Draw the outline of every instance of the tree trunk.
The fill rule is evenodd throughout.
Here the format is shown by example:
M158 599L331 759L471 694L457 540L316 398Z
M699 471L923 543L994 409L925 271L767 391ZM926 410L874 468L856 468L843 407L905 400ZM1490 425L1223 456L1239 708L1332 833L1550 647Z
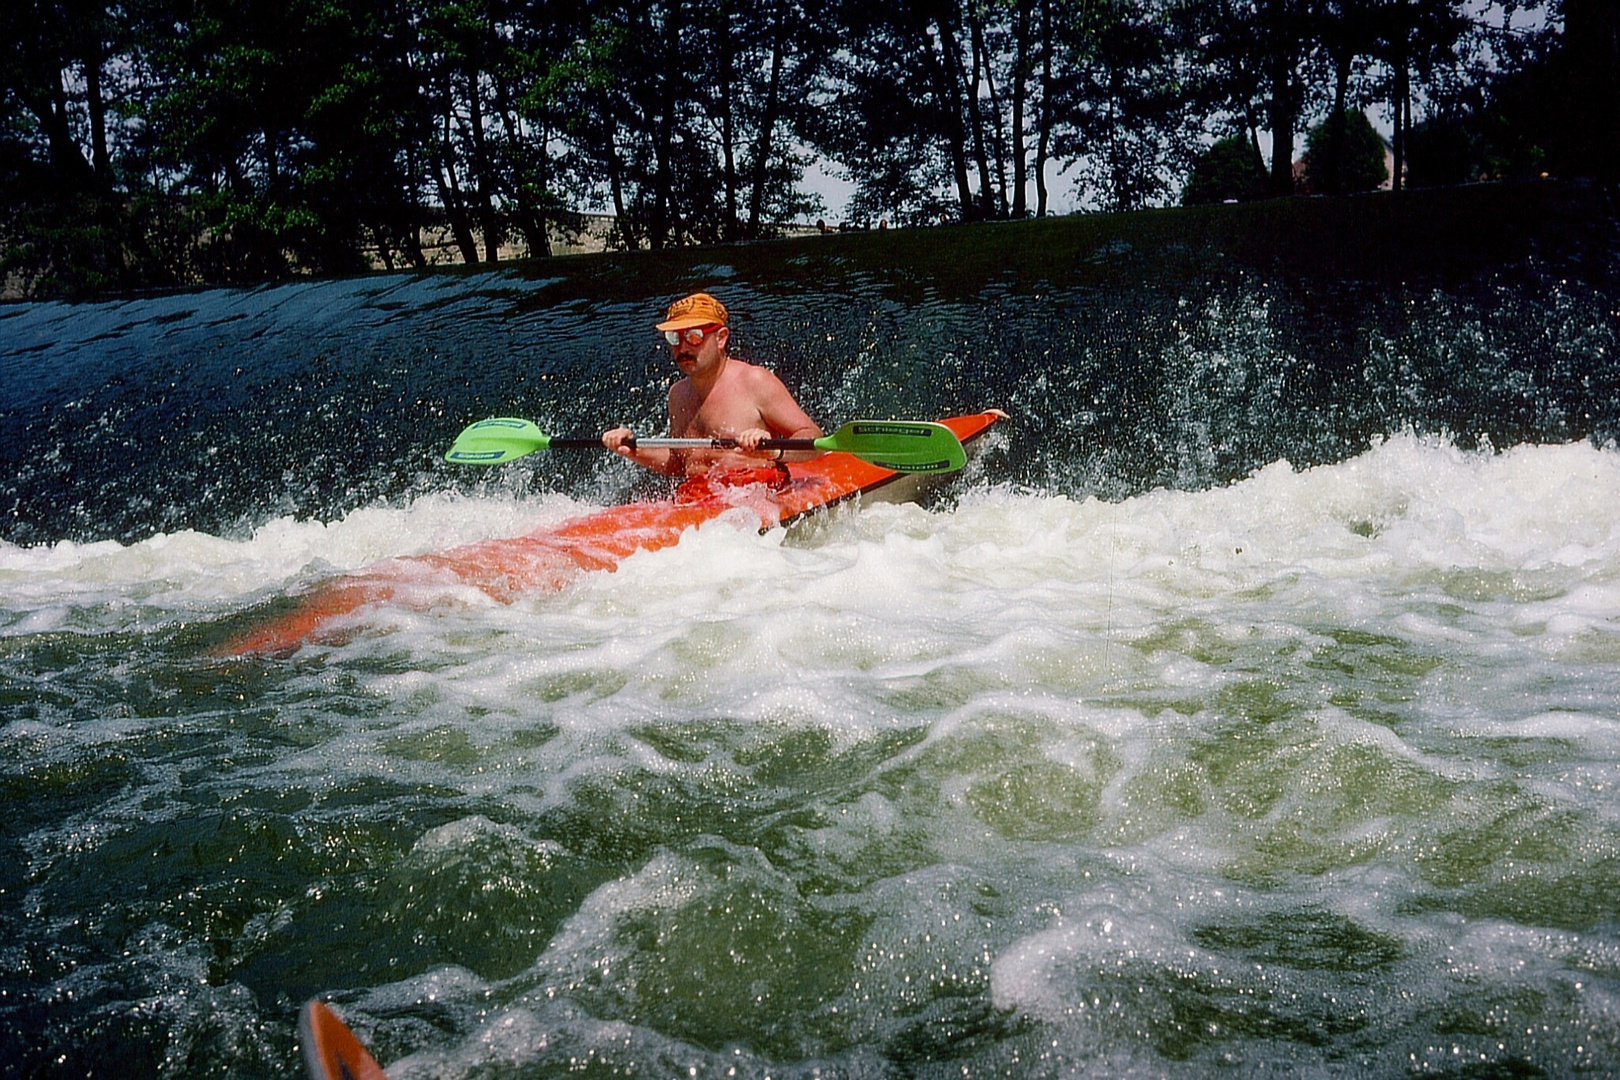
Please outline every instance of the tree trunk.
M1025 135L1024 131L1028 76L1029 36L1031 28L1031 0L1018 0L1015 30L1015 73L1013 89L1011 132L1013 167L1013 185L1012 216L1019 219L1027 216L1027 199L1025 188L1027 169Z
M421 245L421 231L426 215L419 196L424 168L422 146L432 140L417 137L418 131L431 131L431 95L423 92L426 82L413 59L413 53L406 47L400 59L405 69L411 73L412 84L416 89L419 102L411 117L422 121L422 129L408 123L402 138L405 161L405 170L399 186L394 192L394 211L401 239L402 248L414 267L421 269L426 267L426 258ZM427 168L433 165L429 154Z
M1402 43L1396 75L1394 119L1393 123L1391 185L1393 192L1403 191L1402 179L1406 133L1410 125L1410 63L1405 42Z
M491 165L485 137L479 70L475 65L467 73L469 139L473 148L472 165L472 177L476 211L484 241L485 259L491 263L499 262L499 249L502 238L500 224L496 214L491 186Z
M609 185L620 235L628 250L638 250L642 247L639 228L628 212L624 195L623 168L617 149L617 120L610 115L606 118L608 135L607 150Z
M426 258L421 246L420 236L422 212L412 186L400 193L397 218L401 249L412 266L418 269L426 268ZM417 175L414 150L407 150L409 175L413 177Z
M440 195L453 236L466 264L477 265L480 261L479 251L452 163L447 158L436 171L436 179Z
M1038 135L1036 159L1034 165L1037 194L1037 217L1046 217L1048 209L1048 192L1046 183L1045 166L1049 156L1053 117L1053 111L1050 104L1053 81L1052 58L1053 51L1052 0L1041 0L1042 14L1042 56L1041 99L1038 117Z
M373 224L369 229L381 260L386 271L390 272L394 271L393 244L386 228L380 225Z
M763 205L769 159L773 152L774 130L779 120L780 108L780 85L784 62L787 15L785 3L778 3L773 24L775 31L773 39L771 66L766 99L755 146L751 183L748 232L751 239L761 236Z
M718 10L720 42L720 93L722 136L722 159L724 194L724 220L722 224L722 240L736 241L739 221L738 206L738 181L734 148L733 68L735 64L735 45L731 31L731 14L729 4L721 3Z
M530 234L529 247L531 257L549 258L553 253L549 232L550 218L547 211L552 204L550 199L551 161L546 148L549 144L549 125L542 123L536 151L537 166L536 187L544 201L540 207L534 207L531 199L526 203L531 220L531 227L535 232ZM538 248L536 244L536 233L538 238Z
M491 76L494 84L497 110L509 146L512 174L508 188L514 203L513 216L526 241L531 257L547 257L551 253L544 211L535 205L532 192L536 187L543 191L545 187L546 140L543 136L537 140L532 160L538 163L538 168L531 168L530 142L525 137L513 105L510 87L498 72Z
M655 198L648 239L651 248L658 251L670 242L679 247L681 243L680 229L673 219L672 205L674 184L672 154L678 92L677 88L678 72L684 70L679 40L682 0L671 0L667 8L662 46L660 113L654 124L655 182Z
M39 120L47 135L52 170L55 180L71 190L84 186L93 176L93 169L85 159L69 127L67 96L59 74L52 80L49 101L40 107L31 109Z
M1265 11L1265 32L1268 46L1269 118L1273 141L1272 168L1271 167L1273 195L1293 194L1293 158L1297 109L1294 70L1299 50L1298 37L1291 8L1292 0L1267 0Z
M1347 47L1335 55L1335 92L1333 108L1330 118L1329 140L1323 178L1325 194L1342 194L1343 152L1346 128L1345 115L1347 104L1348 79L1353 58Z
M92 167L102 186L109 187L113 184L112 169L107 142L106 119L106 106L102 91L102 68L105 58L105 51L98 33L90 43L83 61L86 81L87 104L91 129L92 155Z
M467 265L475 265L481 262L476 241L473 234L454 166L451 116L453 99L447 77L444 96L445 108L443 136L434 169L436 185L455 241Z
M986 47L981 18L976 17L976 27L979 50L984 59L984 79L989 99L992 120L990 150L995 170L997 194L995 212L999 218L1009 217L1008 172L1009 151L1003 122L1004 118L1001 92L997 89L990 55Z
M987 71L987 59L984 55L982 27L976 6L970 0L969 25L971 60L971 77L964 79L975 158L980 178L979 216L986 220L996 216L996 204L991 172L986 148L985 125L980 106L979 87Z
M954 176L957 187L962 220L970 220L974 214L973 200L969 178L967 160L966 134L963 128L962 112L950 57L955 51L954 36L950 33L949 20L942 17L938 20L940 52L935 53L933 37L925 24L920 28L920 35L937 102L945 123Z

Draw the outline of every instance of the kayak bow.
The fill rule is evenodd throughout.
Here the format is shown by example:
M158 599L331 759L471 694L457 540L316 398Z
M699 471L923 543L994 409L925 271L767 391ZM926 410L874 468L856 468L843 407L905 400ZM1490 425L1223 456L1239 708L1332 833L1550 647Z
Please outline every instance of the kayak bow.
M384 1071L341 1019L324 1003L316 999L306 1003L300 1015L299 1032L305 1061L312 1080L388 1080Z

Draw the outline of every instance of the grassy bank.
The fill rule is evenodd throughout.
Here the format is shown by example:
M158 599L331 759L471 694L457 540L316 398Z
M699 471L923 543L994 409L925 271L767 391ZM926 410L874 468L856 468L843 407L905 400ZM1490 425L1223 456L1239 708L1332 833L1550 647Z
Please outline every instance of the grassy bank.
M722 266L753 281L814 285L830 274L873 273L893 287L947 296L977 295L989 282L1023 291L1046 287L1127 286L1136 281L1203 280L1239 269L1286 280L1341 282L1449 281L1534 259L1595 284L1620 282L1620 219L1613 198L1591 183L1544 181L1307 198L924 228L873 230L651 252L603 252L504 262L498 268L553 282L528 300L539 305L567 298L601 299L662 294L675 282L704 282L708 268ZM106 273L65 293L82 298L112 286L117 276ZM427 274L487 274L491 265L441 265ZM8 280L6 299L21 299L20 280Z
M587 255L521 264L533 277L559 279L534 302L581 296L598 298L654 294L674 281L702 281L705 268L721 265L748 279L813 284L829 274L872 273L902 288L907 284L944 296L976 294L992 281L1013 288L1120 286L1139 280L1203 279L1234 270L1315 282L1457 280L1536 258L1596 284L1617 277L1620 231L1612 202L1592 184L1545 182L1375 193L1341 198L1293 198L1260 202L981 224L844 233L753 244L670 251Z

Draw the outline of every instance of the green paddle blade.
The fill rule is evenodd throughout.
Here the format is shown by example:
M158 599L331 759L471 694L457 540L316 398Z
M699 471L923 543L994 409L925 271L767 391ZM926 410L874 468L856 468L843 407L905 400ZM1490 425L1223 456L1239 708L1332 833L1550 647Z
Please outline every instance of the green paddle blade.
M846 423L832 434L815 439L769 439L760 444L762 449L842 451L883 468L909 473L944 473L962 469L967 457L959 440L947 426L934 422L862 420ZM445 456L452 463L492 465L510 461L542 449L604 449L598 438L557 438L543 434L533 422L517 418L491 418L475 423L463 430ZM643 439L632 444L646 448L696 448L721 449L736 445L732 439Z
M491 418L473 424L462 431L446 454L446 460L455 463L491 465L513 460L538 450L547 449L552 441L533 422L517 418Z
M957 436L945 425L931 422L862 420L846 423L831 435L813 440L816 449L846 452L880 467L907 473L945 473L961 469L966 464L966 454Z

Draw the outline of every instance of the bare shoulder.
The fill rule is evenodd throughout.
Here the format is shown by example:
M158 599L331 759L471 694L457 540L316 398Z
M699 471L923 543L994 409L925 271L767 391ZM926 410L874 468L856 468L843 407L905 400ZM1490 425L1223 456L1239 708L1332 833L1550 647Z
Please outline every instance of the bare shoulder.
M779 377L770 369L751 362L731 358L740 381L754 387L771 388L785 387Z
M751 378L756 378L763 375L775 378L769 369L751 361L742 359L731 355L728 359L730 365L740 377Z
M780 436L793 437L822 434L821 429L803 410L792 393L772 370L756 365L739 362L739 378L736 385L757 410L761 424Z

